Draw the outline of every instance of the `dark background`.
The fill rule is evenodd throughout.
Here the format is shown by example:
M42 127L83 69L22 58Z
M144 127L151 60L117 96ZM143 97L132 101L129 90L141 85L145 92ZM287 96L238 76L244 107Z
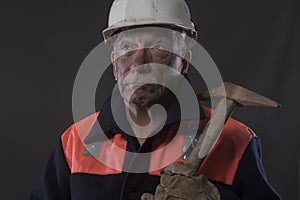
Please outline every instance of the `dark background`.
M102 41L101 32L105 27L111 1L48 0L20 1L0 1L0 30L1 108L1 163L0 167L1 177L1 199L26 199L33 185L38 181L45 163L60 135L72 122L72 87L78 69L84 59L93 48ZM299 107L300 97L299 86L300 82L299 35L299 0L201 0L189 2L193 17L199 28L199 41L210 54L218 66L225 80L229 80L243 85L278 101L284 106L278 110L272 110L257 108L249 108L241 109L236 112L235 117L251 126L262 139L264 164L269 180L276 190L282 195L283 199L294 200L299 199L299 168L300 136Z

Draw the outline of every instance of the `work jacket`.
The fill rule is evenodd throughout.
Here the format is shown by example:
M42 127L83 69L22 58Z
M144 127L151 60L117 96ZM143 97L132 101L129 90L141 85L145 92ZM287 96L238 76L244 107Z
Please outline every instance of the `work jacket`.
M185 158L196 140L191 139L190 133L198 135L209 119L212 111L205 107L200 107L200 119L183 119L178 116L178 107L174 106L169 109L166 123L160 132L148 138L141 147L136 137L123 132L116 123L111 110L110 101L108 101L100 112L95 113L72 125L63 133L59 142L49 160L39 183L33 190L29 199L66 200L128 200L138 200L144 192L154 193L156 187L159 183L161 169L172 162L185 162ZM268 182L262 163L260 140L250 128L232 118L228 120L218 140L208 154L197 172L204 175L218 188L222 200L233 200L237 199L250 200L262 200L281 199ZM120 113L124 113L121 108Z

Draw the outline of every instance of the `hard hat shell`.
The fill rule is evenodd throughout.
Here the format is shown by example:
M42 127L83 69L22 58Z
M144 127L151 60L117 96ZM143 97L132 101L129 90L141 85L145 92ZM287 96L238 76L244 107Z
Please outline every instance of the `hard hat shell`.
M179 28L185 31L192 38L196 39L197 35L197 31L194 24L191 20L191 15L188 6L184 0L115 0L112 5L110 10L108 27L103 32L103 36L106 41L115 33L125 28L135 27L142 26L159 26L159 25L172 27Z

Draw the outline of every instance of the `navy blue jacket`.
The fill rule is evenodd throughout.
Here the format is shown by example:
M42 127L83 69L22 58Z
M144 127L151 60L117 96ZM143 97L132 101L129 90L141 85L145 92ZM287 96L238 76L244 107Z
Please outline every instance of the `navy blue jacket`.
M74 157L86 156L83 159L87 157L92 157L87 150L88 145L97 138L97 130L94 124L88 132L87 136L83 142L85 147L83 150L73 146L71 148L74 151L71 158L67 155L70 151L70 144L77 144L71 141L70 136L66 137L68 130L63 135L60 141L49 159L41 179L30 195L29 200L97 200L101 199L106 200L138 200L144 192L154 193L157 185L159 184L160 176L154 173L129 173L122 171L114 171L110 170L99 173L82 168L79 163L75 168L72 165L74 154L81 154ZM258 137L251 137L242 153L242 155L238 161L237 169L233 170L234 174L230 183L216 179L208 177L213 184L217 187L221 195L221 200L233 200L237 199L248 200L273 200L281 199L268 182L262 163L260 141ZM148 138L144 144L140 146L136 138L128 135L120 130L113 119L110 108L110 106L104 106L100 115L95 116L108 138L116 137L117 132L126 142L126 150L130 152L146 152L151 151L151 147L155 137ZM174 125L178 120L174 114L174 108L168 114L166 125L158 135L162 135ZM140 164L140 160L129 160L124 154L124 168L129 164L136 165ZM218 169L222 170L223 166L219 165Z

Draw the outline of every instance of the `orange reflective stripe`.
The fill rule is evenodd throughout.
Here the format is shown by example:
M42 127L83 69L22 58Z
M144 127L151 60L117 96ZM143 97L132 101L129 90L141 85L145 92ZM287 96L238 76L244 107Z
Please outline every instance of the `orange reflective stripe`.
M243 124L233 119L229 119L224 128L218 140L206 157L198 171L199 174L205 175L208 179L224 183L230 185L232 184L237 168L242 156L250 141L254 136L255 138L255 133L249 128ZM159 166L159 163L166 163L167 156L171 153L176 152L182 154L183 137L178 137L176 142L173 143L177 145L165 151L163 151L161 156L153 154L154 155L151 159L150 166ZM205 126L209 119L211 114L211 110L207 108L204 108L207 117L208 118L202 121L203 125ZM149 174L160 176L160 169L155 171L151 171ZM180 156L177 161L185 162Z
M122 139L121 134L116 134L115 137L109 140L102 143L101 150L99 156L101 156L101 162L95 158L91 156L82 156L85 149L85 146L83 142L84 138L88 135L96 121L99 114L100 113L96 113L74 124L64 132L61 138L63 148L66 160L70 169L71 173L85 173L103 175L112 174L116 174L121 173L122 166L124 161L125 151L120 151L117 147L121 149L126 150L126 140ZM105 164L106 161L114 166L117 166L116 169L109 167Z
M82 140L83 142L93 127L100 113L98 112L96 113L91 115L74 124L73 125L76 130L77 133Z
M123 168L123 165L125 157L127 141L123 139L121 134L116 134L113 138L102 143L100 154L98 159L103 163L105 163L105 165L101 166L98 170L98 174L110 174L121 173Z
M183 160L181 159L182 155L182 149L184 141L184 139L183 135L180 135L175 137L167 147L163 148L162 147L166 145L160 145L159 149L155 151L152 152L151 155L149 170L149 174L154 175L160 176L160 170L165 167L165 166L174 162L177 161L177 162ZM174 157L176 160L174 161Z
M198 172L200 174L204 174L207 178L230 185L232 184L240 161L244 152L246 149L251 139L257 135L253 132L250 128L239 122L231 118L230 118L223 129L221 134L219 138L213 147L208 154L206 158L203 162ZM204 106L204 109L207 119L202 122L204 127L211 115L211 109Z
M89 133L98 117L99 113L98 113L91 115L76 123L71 126L65 131L61 137L62 145L64 152L66 160L71 171L72 172L80 167L76 164L80 159L81 155L84 149L84 146L81 139L79 138L85 138L85 136Z
M121 134L115 134L115 136L109 140L102 142L98 159L90 156L82 156L85 149L83 141L91 130L97 119L99 113L96 113L73 125L65 131L61 138L64 152L67 162L72 173L86 173L102 175L113 174L117 174L122 172L126 149L127 141L123 138ZM208 179L224 183L230 185L232 184L238 165L244 152L248 145L250 140L255 137L255 133L249 128L233 119L229 119L218 140L203 162L198 172L205 175ZM164 148L168 141L153 140L153 145L156 150L151 154L149 170L149 174L160 176L160 170L165 165L172 162L175 156L176 161L183 161L181 157L184 140L183 133L181 132L173 139L171 144ZM163 133L167 140L173 137L173 134L177 132L178 125L173 125ZM210 118L211 109L204 108L207 118ZM207 123L208 119L201 122L205 125Z
M244 152L248 145L250 141L255 135L245 126L232 119L230 119L225 126L223 131L218 140L203 162L199 170L199 174L204 174L208 179L224 183L230 185L232 184L240 161Z

